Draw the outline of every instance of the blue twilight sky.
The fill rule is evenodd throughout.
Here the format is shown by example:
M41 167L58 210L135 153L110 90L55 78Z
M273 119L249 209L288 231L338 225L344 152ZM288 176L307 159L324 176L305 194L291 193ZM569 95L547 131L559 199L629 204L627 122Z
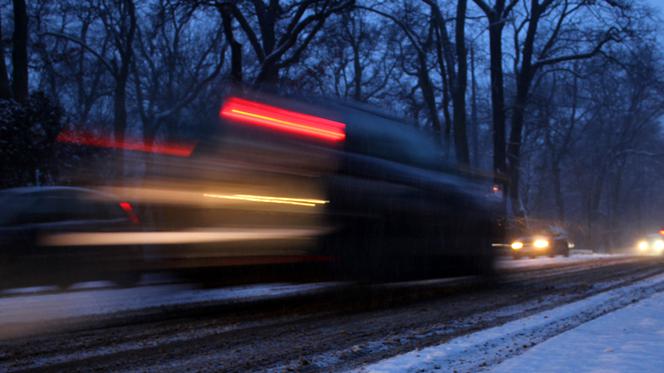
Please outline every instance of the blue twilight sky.
M660 13L658 15L660 19L664 19L664 0L636 0L639 1L645 1L646 4L648 4ZM660 44L664 44L664 37L661 33L664 28L660 28L660 33L657 38Z
M660 12L659 16L662 18L664 18L664 0L645 0L645 2Z

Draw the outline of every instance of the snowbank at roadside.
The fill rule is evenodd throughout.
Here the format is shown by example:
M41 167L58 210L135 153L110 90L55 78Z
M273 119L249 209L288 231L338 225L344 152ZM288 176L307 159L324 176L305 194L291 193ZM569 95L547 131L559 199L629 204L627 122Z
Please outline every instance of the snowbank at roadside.
M549 265L570 263L569 264L608 258L613 258L628 257L633 255L623 254L585 253L580 253L578 254L574 254L568 257L561 256L549 257L544 256L533 258L523 258L516 260L510 257L505 258L498 260L497 265L498 269L523 268L545 266Z
M552 338L534 347L523 354L507 360L490 371L495 373L510 372L614 372L633 373L664 371L664 293L658 293L652 297L596 319Z
M574 346L561 343L554 346L558 349L560 365L558 370L551 366L552 354L546 351L533 356L533 364L542 364L531 367L529 361L524 361L522 365L509 366L511 359L516 359L514 364L519 364L520 354L526 359L532 347L545 342L551 338L562 334L566 331L575 328L601 316L622 308L659 292L654 302L663 301L660 295L664 290L664 275L660 274L632 285L604 292L594 296L542 312L495 327L453 339L443 344L413 351L377 362L359 369L360 372L431 372L440 371L473 372L490 368L504 362L504 369L499 372L544 371L577 371L584 366L584 362L592 358L586 355L588 351L572 355ZM643 344L635 344L635 340L625 340L624 351L631 351L638 355L638 348L643 348ZM634 355L630 359L649 359L653 350L663 345L660 339L642 356ZM652 333L648 338L655 343L654 338L664 338L664 334L658 334L664 327L664 323L653 324L656 336ZM613 333L624 333L620 325L607 322L605 326ZM600 344L588 347L596 350L604 345ZM611 365L602 359L601 364ZM659 357L659 365L664 361ZM644 316L641 321L650 319ZM603 346L607 349L617 347ZM637 371L654 371L646 369ZM654 311L648 315L655 315Z

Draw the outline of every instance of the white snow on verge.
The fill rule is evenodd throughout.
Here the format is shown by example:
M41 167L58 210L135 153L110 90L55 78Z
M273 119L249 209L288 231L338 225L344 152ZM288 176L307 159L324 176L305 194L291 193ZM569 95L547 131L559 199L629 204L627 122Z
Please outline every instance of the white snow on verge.
M664 354L662 350L664 346L664 294L658 293L652 297L617 311L608 314L552 338L534 347L523 354L504 362L490 371L495 373L510 372L600 372L609 373L614 372L633 373L664 371Z
M601 259L626 257L633 256L626 254L606 254L595 253L591 254L573 254L569 257L560 256L552 257L541 256L534 258L522 258L517 260L510 258L503 258L497 261L496 267L499 269L526 268L544 266L559 264L570 264L591 261Z
M542 312L495 327L453 339L443 344L413 351L377 362L359 369L360 372L403 372L444 371L473 372L490 367L526 351L531 347L565 331L573 328L598 317L664 290L664 275L658 275L635 284L601 293L591 297ZM524 370L517 369L513 371L539 371L530 367ZM575 371L563 369L559 371Z

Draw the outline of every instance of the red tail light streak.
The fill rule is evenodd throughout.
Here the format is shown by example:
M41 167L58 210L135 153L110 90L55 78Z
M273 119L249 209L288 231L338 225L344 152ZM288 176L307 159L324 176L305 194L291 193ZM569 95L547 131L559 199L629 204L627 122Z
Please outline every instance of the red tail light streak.
M130 220L133 224L139 224L140 222L139 218L138 217L134 211L132 205L128 202L120 202L119 205L121 209L125 212Z
M346 137L345 124L343 123L323 118L291 111L268 105L233 97L226 101L219 112L220 117L237 122L259 126L279 131L311 137L333 142L338 142L343 141Z
M56 140L61 143L68 143L95 147L115 149L119 149L149 153L154 153L172 156L183 157L190 157L195 146L192 144L174 144L170 143L162 144L154 144L151 146L145 145L142 141L126 140L122 142L118 142L106 137L99 137L87 132L77 132L64 130L57 136Z

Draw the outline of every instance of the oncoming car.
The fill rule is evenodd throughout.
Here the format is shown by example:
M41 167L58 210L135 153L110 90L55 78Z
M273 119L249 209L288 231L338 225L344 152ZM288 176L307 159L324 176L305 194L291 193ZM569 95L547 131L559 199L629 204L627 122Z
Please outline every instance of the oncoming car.
M552 257L558 255L569 256L570 249L574 247L574 244L567 240L565 237L542 234L540 235L536 235L520 237L511 242L510 246L512 255L515 259L519 259L525 256L533 257L545 255Z
M662 255L664 252L664 236L657 234L651 234L637 242L636 248L638 255Z

